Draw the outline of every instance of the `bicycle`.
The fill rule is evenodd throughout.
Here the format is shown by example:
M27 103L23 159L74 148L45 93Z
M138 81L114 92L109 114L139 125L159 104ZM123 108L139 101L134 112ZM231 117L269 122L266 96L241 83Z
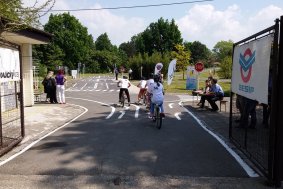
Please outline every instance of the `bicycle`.
M123 109L125 102L125 101L127 98L125 91L123 91L120 99L120 104Z
M154 106L154 113L152 119L155 123L156 121L156 127L159 129L161 129L162 123L162 116L160 114L160 105L155 103Z

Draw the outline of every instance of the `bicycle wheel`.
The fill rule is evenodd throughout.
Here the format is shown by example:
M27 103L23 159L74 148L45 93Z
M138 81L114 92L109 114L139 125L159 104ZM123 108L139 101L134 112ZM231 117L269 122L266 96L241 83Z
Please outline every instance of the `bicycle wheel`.
M155 110L156 116L155 114L156 118L156 126L159 130L161 128L162 120L161 116L160 115L160 110L159 105L157 105L155 106Z
M124 95L123 93L120 100L121 106L122 107L124 107L125 99Z

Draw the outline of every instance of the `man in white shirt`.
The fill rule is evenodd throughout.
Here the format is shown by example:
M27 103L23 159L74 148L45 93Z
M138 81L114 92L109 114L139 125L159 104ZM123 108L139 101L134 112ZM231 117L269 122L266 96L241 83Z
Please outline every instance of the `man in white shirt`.
M123 79L119 80L117 84L118 87L120 87L119 98L119 103L123 92L125 91L128 101L130 107L130 97L128 89L131 85L130 81L128 80L126 76L123 76Z

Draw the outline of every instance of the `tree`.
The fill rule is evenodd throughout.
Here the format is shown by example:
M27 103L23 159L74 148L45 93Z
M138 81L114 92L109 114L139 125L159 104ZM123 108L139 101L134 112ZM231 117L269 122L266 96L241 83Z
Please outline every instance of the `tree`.
M135 45L133 41L131 41L129 42L120 44L119 49L124 51L127 55L129 57L133 57L136 53L136 49Z
M38 1L35 1L34 5L30 7L24 7L22 1L20 0L1 0L0 3L0 34L4 32L5 31L15 31L26 28L27 27L37 27L41 24L39 22L39 18L43 16L54 6L55 2L55 0L47 0L43 3L39 5Z
M214 47L212 51L214 52L215 56L217 61L221 62L224 58L228 56L232 56L233 46L233 41L229 40L230 41L221 41L217 43Z
M181 37L181 33L178 28L173 18L170 23L168 20L165 20L161 17L156 23L152 23L147 27L145 31L133 38L131 39L134 40L137 51L141 53L148 53L150 56L154 51L159 52L163 55L167 51L171 52L176 44L181 44L183 40Z
M88 34L87 28L81 25L81 23L73 16L72 17L69 13L65 13L56 15L51 14L48 23L44 26L44 30L54 35L51 42L47 45L38 47L35 49L42 52L42 53L47 55L40 58L42 58L40 62L44 64L52 64L56 63L56 66L66 66L70 68L68 69L73 69L77 68L77 63L79 62L83 63L90 60L89 57L94 48L94 45L92 36Z
M176 58L177 60L176 69L178 70L182 70L183 72L183 78L184 80L184 76L185 70L186 70L188 65L189 65L189 61L190 59L191 53L190 51L186 51L184 46L179 44L178 43L175 47L176 50L171 53L173 58Z
M220 65L220 70L218 72L219 76L226 79L230 79L232 76L232 56L226 56L222 61Z
M104 50L111 51L113 50L113 44L112 46L111 42L108 37L107 33L103 33L105 34L100 35L95 42L95 44L96 50L100 50L100 51Z
M194 41L193 43L186 42L184 43L185 49L191 51L190 63L195 64L199 61L201 61L206 65L204 66L208 66L207 63L207 62L210 56L210 50L203 44L198 41Z

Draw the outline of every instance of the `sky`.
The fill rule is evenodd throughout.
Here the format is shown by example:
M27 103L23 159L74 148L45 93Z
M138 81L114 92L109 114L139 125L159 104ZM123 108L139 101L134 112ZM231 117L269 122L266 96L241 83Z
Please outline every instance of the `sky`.
M70 14L76 17L82 25L88 28L88 32L93 36L94 40L103 33L107 33L112 44L119 46L121 43L130 41L132 36L142 32L148 27L150 23L156 22L162 17L171 21L173 18L181 32L183 40L188 42L199 41L212 50L216 43L222 40L230 40L237 42L274 24L275 19L283 15L283 0L211 0L204 2L199 2L168 6L129 9L74 11L70 11ZM57 0L52 10L63 10L86 9L133 6L187 2L192 2L192 0L145 0L141 1L135 0ZM41 18L41 23L44 24L48 22L49 14ZM28 5L36 0L23 0L24 4ZM59 14L64 12L53 11L52 14Z

